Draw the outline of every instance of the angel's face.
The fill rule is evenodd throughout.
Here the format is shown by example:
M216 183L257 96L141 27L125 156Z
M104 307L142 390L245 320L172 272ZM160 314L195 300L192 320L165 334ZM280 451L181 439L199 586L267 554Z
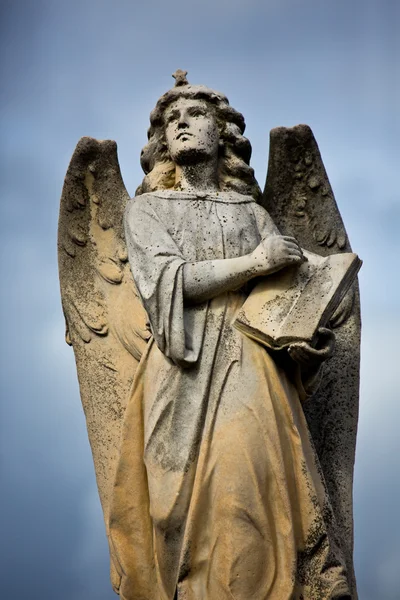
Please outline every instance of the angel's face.
M214 111L205 101L186 98L180 98L167 107L165 114L165 135L170 156L173 162L179 165L194 164L214 159L217 160L218 154L219 133Z

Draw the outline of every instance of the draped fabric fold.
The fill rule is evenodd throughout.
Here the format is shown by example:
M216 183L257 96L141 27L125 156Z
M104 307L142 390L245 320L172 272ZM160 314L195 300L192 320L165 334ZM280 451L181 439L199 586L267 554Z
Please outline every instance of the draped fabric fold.
M110 550L121 579L119 591L122 600L202 600L320 600L350 597L342 554L336 539L334 519L322 476L309 435L295 383L264 348L232 328L231 322L246 297L243 290L226 293L196 307L185 306L183 298L183 266L185 262L237 257L251 252L264 236L277 234L269 215L251 199L237 194L220 193L203 197L176 192L159 192L134 199L126 212L126 235L132 272L149 319L153 335L138 367L126 412L110 517Z
M127 212L126 227L126 240L131 263L135 265L135 281L144 306L149 316L153 336L160 350L177 364L183 367L195 363L198 359L201 347L205 323L207 307L185 307L183 301L183 267L185 259L171 236L166 235L165 226L160 220L156 211L142 201L132 204Z

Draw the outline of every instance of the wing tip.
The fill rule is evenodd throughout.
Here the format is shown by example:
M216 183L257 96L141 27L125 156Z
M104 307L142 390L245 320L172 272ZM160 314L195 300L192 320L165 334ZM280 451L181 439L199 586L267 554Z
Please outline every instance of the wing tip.
M290 127L281 126L274 128L270 131L270 136L271 140L282 136L289 137L295 136L296 137L300 137L306 139L313 135L312 131L309 125L305 124L297 124L297 125Z
M91 152L99 150L109 150L113 149L117 150L117 145L116 141L107 139L105 140L101 140L88 136L84 136L79 139L75 149L74 154L78 154Z

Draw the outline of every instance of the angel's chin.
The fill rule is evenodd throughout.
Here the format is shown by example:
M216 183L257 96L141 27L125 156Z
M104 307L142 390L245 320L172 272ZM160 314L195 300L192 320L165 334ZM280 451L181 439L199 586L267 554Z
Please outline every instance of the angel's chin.
M200 164L206 161L209 161L211 157L211 153L204 148L200 148L196 145L195 147L192 141L188 139L187 141L183 142L181 147L175 152L172 158L175 163L180 166L187 166L191 165Z

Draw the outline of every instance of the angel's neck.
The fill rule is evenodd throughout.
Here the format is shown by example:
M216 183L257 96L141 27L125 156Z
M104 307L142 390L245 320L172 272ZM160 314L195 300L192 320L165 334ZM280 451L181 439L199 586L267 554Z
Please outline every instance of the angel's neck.
M176 180L180 190L194 192L198 191L205 192L211 192L218 191L218 164L214 161L209 161L191 165L183 165L176 168Z

